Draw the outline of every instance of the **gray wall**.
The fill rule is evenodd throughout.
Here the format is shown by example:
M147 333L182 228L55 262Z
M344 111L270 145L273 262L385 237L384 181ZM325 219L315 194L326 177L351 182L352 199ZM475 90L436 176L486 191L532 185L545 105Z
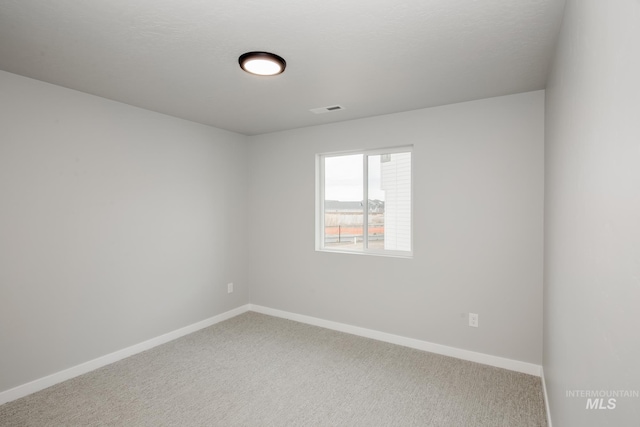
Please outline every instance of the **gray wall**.
M185 326L249 302L441 344L537 364L542 361L542 251L544 92L540 91L247 138L0 71L0 196L0 363L2 391ZM315 153L414 144L414 259L405 259L315 252L314 247ZM480 313L480 329L468 328L466 312ZM225 283L235 281L236 291L228 296Z
M542 364L543 197L544 91L528 93L264 135L250 138L250 203L253 219L250 224L249 275L252 303L413 338L537 364ZM414 259L404 259L319 252L314 251L315 179L315 153L402 145L413 144L414 190ZM479 312L480 327L476 329L467 326L466 312Z
M247 178L245 137L95 97L0 71L0 367L0 392L193 323L249 302L245 269L245 238ZM227 295L226 282L235 281L235 293Z
M553 422L556 426L637 426L640 422L640 399L618 399L614 410L586 410L587 398L568 398L565 392L575 390L640 390L640 184L640 1L568 0L563 27L547 90L546 110L545 269L544 305L544 370Z

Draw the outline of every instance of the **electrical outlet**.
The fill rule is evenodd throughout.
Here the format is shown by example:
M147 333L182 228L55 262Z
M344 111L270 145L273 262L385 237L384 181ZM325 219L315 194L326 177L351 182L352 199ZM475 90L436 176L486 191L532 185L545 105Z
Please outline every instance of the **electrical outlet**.
M228 293L232 293L234 289L234 284L232 283L228 283L227 286Z
M478 314L474 313L469 313L469 326L474 327L478 327L479 323L479 318Z

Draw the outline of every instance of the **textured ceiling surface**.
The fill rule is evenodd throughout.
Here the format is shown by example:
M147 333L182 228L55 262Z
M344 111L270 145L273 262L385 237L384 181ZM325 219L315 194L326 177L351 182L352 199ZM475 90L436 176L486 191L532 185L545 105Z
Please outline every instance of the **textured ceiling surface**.
M528 91L543 89L561 20L565 0L331 0L317 1L281 0L1 0L0 5L0 69L6 71L216 127L250 135ZM286 73L272 77L257 77L246 74L238 67L238 55L251 50L271 51L287 59ZM324 114L312 114L309 109L339 104L345 109Z

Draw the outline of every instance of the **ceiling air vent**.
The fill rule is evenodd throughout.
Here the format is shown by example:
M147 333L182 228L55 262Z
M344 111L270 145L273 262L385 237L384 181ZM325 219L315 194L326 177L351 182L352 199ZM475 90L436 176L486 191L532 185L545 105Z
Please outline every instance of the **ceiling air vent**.
M320 114L337 111L343 110L345 109L343 106L339 105L332 105L334 106L330 106L317 108L314 108L309 110L315 114Z

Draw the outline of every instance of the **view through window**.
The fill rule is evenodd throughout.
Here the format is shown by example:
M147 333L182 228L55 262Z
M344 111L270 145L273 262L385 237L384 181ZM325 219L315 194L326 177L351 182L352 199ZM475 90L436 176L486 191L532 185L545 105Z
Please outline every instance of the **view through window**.
M320 230L321 249L410 255L412 246L411 189L411 149L407 147L397 149L379 150L337 155L326 154L320 156L320 181L321 213Z

